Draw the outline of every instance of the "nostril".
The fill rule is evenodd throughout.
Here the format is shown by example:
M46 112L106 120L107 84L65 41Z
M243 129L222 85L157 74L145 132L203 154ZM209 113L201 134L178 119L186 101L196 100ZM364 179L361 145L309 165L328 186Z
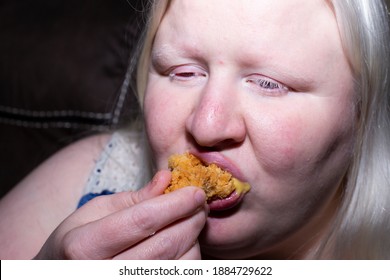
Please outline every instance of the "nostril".
M187 139L189 143L193 143L193 145L197 147L198 150L203 151L211 151L209 150L218 151L223 150L229 148L234 148L240 146L244 142L246 133L242 133L234 135L230 133L231 138L228 134L221 132L215 131L211 133L207 133L204 131L200 133L190 129L187 133Z
M207 150L220 151L228 149L236 148L238 147L243 143L241 142L237 142L236 140L232 139L227 139L222 141L221 141L215 144L211 147L207 147Z

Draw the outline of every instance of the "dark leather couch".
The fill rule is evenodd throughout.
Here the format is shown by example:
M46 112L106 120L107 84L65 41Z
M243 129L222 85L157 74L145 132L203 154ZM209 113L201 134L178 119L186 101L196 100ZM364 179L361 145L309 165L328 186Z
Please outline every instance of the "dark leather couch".
M4 194L41 162L64 146L82 137L112 129L133 118L138 109L133 93L126 85L125 74L143 23L141 13L143 4L140 0L4 0L0 4L0 184L0 197Z

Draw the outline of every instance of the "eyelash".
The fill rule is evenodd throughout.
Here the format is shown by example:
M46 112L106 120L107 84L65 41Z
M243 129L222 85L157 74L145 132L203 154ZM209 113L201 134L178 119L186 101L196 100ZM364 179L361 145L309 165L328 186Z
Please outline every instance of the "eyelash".
M196 66L181 66L169 71L168 72L168 76L171 81L188 81L194 78L201 77L206 77L207 75L203 70Z
M278 82L268 78L261 76L257 77L249 78L246 81L247 84L253 84L255 88L253 89L257 91L259 87L261 91L272 94L284 94L289 92L289 88L286 86Z
M290 89L283 84L274 80L261 75L256 74L249 77L244 81L256 92L260 91L263 93L273 95L280 95L288 93ZM189 65L184 65L173 68L167 71L167 75L171 81L182 82L199 81L195 78L207 77L207 73L201 68L197 66Z

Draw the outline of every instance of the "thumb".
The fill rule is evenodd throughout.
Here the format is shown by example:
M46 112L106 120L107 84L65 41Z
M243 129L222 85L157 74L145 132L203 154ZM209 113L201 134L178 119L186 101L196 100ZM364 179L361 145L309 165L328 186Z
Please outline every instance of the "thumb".
M154 176L150 182L143 188L136 192L130 192L131 196L127 198L127 207L131 206L132 205L137 204L145 200L161 195L168 186L171 180L171 172L167 170L159 170Z

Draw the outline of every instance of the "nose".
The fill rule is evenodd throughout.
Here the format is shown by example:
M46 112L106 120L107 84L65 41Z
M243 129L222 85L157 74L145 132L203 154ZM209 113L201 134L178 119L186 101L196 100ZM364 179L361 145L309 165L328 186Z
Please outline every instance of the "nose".
M187 132L191 135L198 145L205 147L221 148L222 146L235 145L242 142L246 136L246 128L240 98L240 93L227 85L226 80L221 82L208 80L209 81L202 90L196 103L190 115L186 121L186 126Z

